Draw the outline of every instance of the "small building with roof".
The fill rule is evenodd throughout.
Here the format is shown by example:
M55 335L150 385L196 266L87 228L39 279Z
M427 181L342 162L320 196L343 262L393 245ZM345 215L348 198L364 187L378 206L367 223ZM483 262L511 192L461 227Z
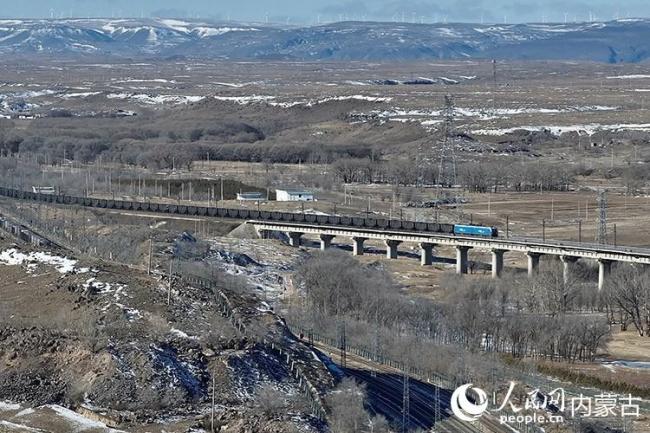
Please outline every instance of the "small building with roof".
M276 189L276 201L313 201L315 200L313 192L305 190L297 189Z
M237 200L240 201L265 201L266 197L264 193L260 192L241 192L237 194Z

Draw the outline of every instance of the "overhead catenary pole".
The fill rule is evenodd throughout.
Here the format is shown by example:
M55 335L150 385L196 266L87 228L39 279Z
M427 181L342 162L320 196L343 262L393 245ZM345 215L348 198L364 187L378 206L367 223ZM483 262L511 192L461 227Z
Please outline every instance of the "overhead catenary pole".
M599 192L598 199L599 214L598 215L598 227L596 235L596 239L597 243L602 244L607 244L607 203L606 192L603 190Z
M153 246L153 240L151 237L149 240L148 263L147 274L149 275L151 274L152 266Z
M216 383L214 371L212 377L212 395L211 416L211 432L214 433L215 431L215 381Z
M173 259L171 259L169 263L169 271L168 288L167 305L169 306L171 302L172 279L173 278L172 273L172 269Z
M582 220L578 220L578 242L582 242Z
M408 366L405 366L403 376L403 391L402 414L402 433L407 433L409 429L410 419L410 379L407 372L408 370Z
M554 215L554 198L552 198L551 205L551 220L553 221L555 220Z

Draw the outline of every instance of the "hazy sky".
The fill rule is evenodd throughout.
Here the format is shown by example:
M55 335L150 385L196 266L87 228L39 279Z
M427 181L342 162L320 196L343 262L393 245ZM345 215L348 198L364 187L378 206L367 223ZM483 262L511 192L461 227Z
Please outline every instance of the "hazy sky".
M300 24L346 20L371 20L431 22L451 21L512 23L519 22L611 20L617 18L650 16L650 1L645 0L434 0L227 0L23 0L0 0L0 16L12 18L21 17L99 17L143 17L160 16L213 18L246 21L266 21Z

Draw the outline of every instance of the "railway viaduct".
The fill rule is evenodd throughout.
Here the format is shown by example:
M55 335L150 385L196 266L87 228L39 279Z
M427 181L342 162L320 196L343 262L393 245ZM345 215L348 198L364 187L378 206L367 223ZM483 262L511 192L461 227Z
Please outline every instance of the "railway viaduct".
M545 240L518 237L502 238L477 237L438 233L424 233L387 229L371 229L352 227L342 227L270 221L248 221L263 237L266 233L274 231L286 233L292 246L299 246L303 235L314 235L319 237L322 251L329 248L334 238L351 238L354 255L362 255L364 251L364 241L375 240L383 241L386 246L387 259L396 259L399 245L403 243L413 243L419 246L421 253L421 265L432 265L435 246L450 246L456 249L456 271L459 275L468 273L469 251L473 249L480 249L490 251L492 255L492 276L497 279L501 276L504 266L504 255L509 252L520 252L528 256L528 274L531 276L538 272L540 259L544 255L559 256L564 266L564 277L568 279L572 264L581 259L595 260L599 265L599 274L598 289L602 289L613 262L624 262L648 265L650 261L650 249L611 246L607 245Z
M335 237L352 239L353 254L362 256L365 241L369 239L383 241L387 248L387 258L396 259L399 245L405 242L418 244L421 250L421 265L432 265L435 246L449 246L456 249L456 269L458 274L467 274L470 249L489 250L492 255L492 274L496 279L502 275L505 253L518 252L528 255L528 275L538 272L540 259L544 255L559 256L564 265L565 280L569 276L571 265L580 259L596 260L599 265L599 286L601 290L614 262L624 262L646 265L650 264L650 249L514 237L501 238L455 235L451 224L444 224L329 215L261 211L151 202L141 202L126 200L102 199L64 195L50 195L4 187L0 187L0 196L12 199L105 209L126 210L162 214L191 215L242 220L254 226L260 234L274 231L286 233L292 246L299 246L302 235L320 236L322 250L330 247Z

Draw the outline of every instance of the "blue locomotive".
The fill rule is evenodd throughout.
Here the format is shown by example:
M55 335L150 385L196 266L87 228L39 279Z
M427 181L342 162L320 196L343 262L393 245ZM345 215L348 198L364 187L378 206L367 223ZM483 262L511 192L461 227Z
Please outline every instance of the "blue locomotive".
M478 226L472 225L460 225L456 224L454 227L454 234L459 235L479 236L488 237L498 237L498 229L493 227Z

